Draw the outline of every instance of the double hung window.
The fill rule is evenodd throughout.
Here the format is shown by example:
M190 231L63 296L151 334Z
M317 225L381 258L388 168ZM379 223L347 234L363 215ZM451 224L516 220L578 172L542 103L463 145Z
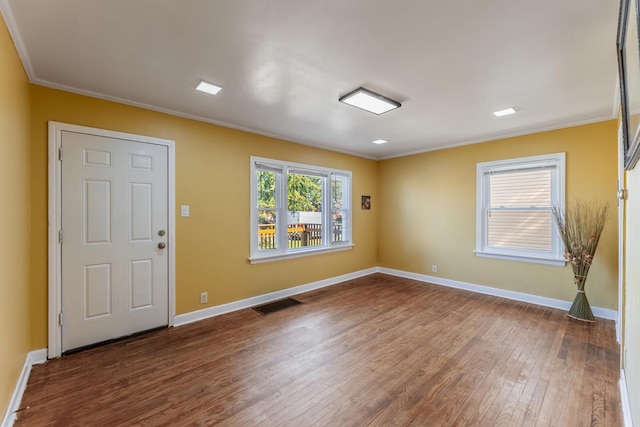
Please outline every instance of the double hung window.
M563 207L565 198L565 153L481 163L477 163L477 221L476 254L481 256L560 265L564 265L563 247L552 213L552 206Z

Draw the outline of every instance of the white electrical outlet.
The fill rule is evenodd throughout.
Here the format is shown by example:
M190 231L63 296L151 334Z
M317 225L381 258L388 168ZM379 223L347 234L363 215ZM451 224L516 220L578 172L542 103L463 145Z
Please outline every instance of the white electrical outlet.
M438 269L437 265L433 264L435 265L432 265L432 271L433 273L437 273Z
M208 299L208 294L207 292L204 292L200 293L200 303L203 304L207 303Z

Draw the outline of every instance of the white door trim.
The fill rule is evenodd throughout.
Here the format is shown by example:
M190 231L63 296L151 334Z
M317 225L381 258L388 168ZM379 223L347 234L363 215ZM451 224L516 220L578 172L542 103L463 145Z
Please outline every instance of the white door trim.
M618 208L617 212L618 216L618 301L616 325L616 339L618 344L622 344L622 328L624 308L623 303L625 268L624 250L625 252L625 215L626 185L625 180L624 157L625 157L623 139L622 121L620 121L618 132L618 189ZM621 350L621 364L622 362L623 353Z
M68 131L131 141L161 145L168 147L168 271L168 281L169 293L168 300L169 326L173 326L175 317L175 167L175 142L170 140L106 130L57 122L49 121L48 126L48 359L61 356L62 340L62 329L58 319L61 308L62 285L61 280L61 245L59 241L59 232L61 228L61 163L58 158L62 140L62 131Z

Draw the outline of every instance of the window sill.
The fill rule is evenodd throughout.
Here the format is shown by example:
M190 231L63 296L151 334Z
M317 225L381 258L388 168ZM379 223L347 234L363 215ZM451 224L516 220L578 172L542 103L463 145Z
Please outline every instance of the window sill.
M476 256L487 258L491 258L505 260L525 262L542 264L563 267L567 264L565 259L561 259L549 257L538 257L508 254L496 253L492 252L480 251L476 250L475 252Z
M248 259L251 264L263 263L268 262L302 257L319 254L349 250L351 250L355 245L353 244L346 244L337 246L307 249L291 252L284 254L270 254L262 255L262 254L250 257Z

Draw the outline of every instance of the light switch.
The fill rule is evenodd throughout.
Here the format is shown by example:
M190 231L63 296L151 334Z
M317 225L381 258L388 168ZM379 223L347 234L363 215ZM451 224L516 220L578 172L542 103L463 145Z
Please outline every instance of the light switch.
M190 213L190 209L189 205L181 205L181 217L189 217Z

